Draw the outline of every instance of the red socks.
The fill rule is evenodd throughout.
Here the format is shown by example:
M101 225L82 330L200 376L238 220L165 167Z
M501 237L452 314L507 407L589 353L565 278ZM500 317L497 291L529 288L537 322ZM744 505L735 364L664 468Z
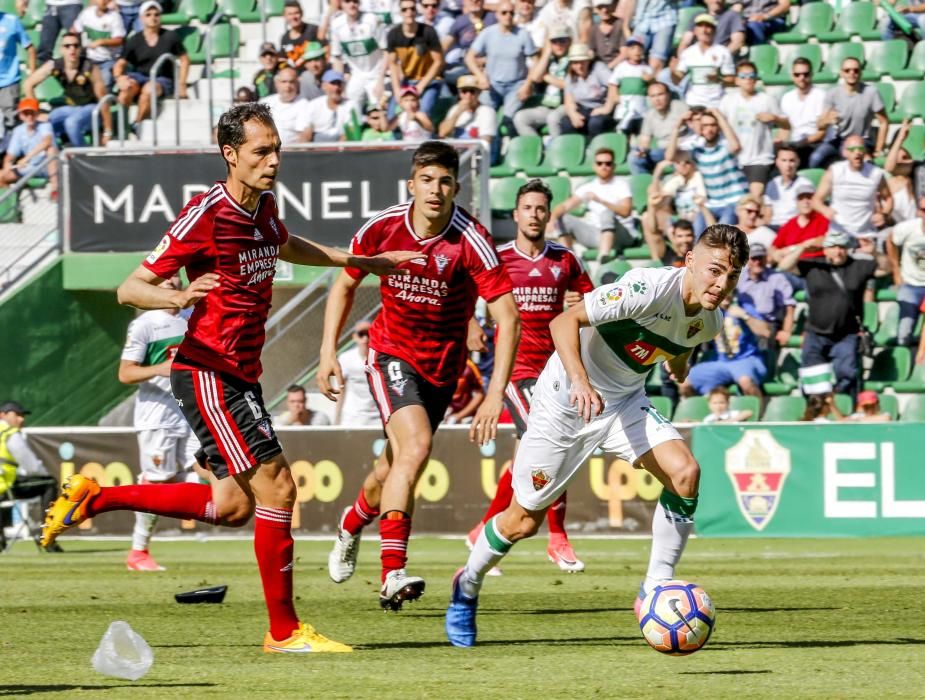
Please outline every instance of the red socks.
M547 521L550 537L551 539L560 537L567 538L565 527L567 492L564 492L551 507L547 510Z
M379 509L371 507L367 501L362 487L359 495L349 511L346 512L342 520L341 527L352 535L358 534L362 529L376 518L380 513Z
M487 511L482 520L483 524L487 523L491 518L507 509L513 499L512 476L511 469L507 469L500 476L498 482L495 495Z
M410 535L412 521L409 515L403 512L392 510L383 515L380 521L381 548L380 553L382 568L382 582L390 571L404 568L407 561L407 546Z
M212 500L211 485L188 483L173 483L157 484L149 483L112 487L104 487L88 506L88 515L92 516L115 510L128 510L151 513L156 515L181 519L191 519L217 525L215 505Z
M294 542L291 532L292 510L257 506L255 514L254 547L262 582L270 623L270 633L275 640L282 641L290 637L300 624L294 608L293 597Z

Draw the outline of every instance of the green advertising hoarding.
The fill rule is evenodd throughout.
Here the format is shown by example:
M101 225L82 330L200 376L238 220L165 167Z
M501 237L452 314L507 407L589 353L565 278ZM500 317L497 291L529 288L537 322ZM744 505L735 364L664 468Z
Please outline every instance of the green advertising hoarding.
M697 533L707 536L883 536L925 535L925 428L919 424L873 424L847 423L767 426L698 426L692 430L693 451L701 466L700 504L696 515Z

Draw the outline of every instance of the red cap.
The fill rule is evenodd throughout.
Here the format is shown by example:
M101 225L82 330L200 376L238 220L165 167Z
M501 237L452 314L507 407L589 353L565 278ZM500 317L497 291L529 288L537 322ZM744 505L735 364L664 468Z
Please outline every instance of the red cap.
M400 97L404 97L406 95L420 96L416 87L412 85L409 85L402 88L400 92Z
M24 98L19 101L17 111L20 112L30 110L36 112L40 109L38 100L34 98Z
M878 395L875 391L867 390L868 391L863 391L858 394L857 402L858 406L873 405L877 404L879 401Z

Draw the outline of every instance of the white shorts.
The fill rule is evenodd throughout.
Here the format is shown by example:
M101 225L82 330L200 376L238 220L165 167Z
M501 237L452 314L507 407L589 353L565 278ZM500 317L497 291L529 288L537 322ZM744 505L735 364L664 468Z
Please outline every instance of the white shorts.
M195 454L201 448L198 439L191 432L183 434L167 429L155 429L138 431L138 437L141 478L148 482L161 482L170 480L181 471L191 470L196 461Z
M628 396L617 405L608 406L606 413L586 424L574 408L568 406L566 382L557 381L544 373L535 387L527 430L519 446L512 469L513 487L517 502L528 511L543 510L555 502L568 486L584 462L599 448L619 456L631 464L654 447L668 441L682 439L675 427L655 410L643 390Z

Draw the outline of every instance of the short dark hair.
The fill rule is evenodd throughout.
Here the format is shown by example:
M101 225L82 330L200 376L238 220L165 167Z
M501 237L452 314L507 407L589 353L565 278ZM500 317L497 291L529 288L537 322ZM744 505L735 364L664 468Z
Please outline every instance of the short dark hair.
M459 155L454 147L442 141L431 140L423 143L415 150L412 160L412 176L418 169L435 165L440 166L450 171L454 177L458 177L459 165Z
M746 66L754 70L752 71L757 71L757 67L751 61L746 59L739 62L736 67L737 71L741 69Z
M749 246L746 233L737 227L726 224L713 224L705 229L698 242L712 248L726 249L730 254L731 261L737 269L743 268L749 260Z
M287 393L299 393L306 394L305 390L303 386L297 384L293 384L287 387Z
M666 91L669 95L670 98L671 94L671 91L665 83L656 80L652 82L647 86L647 90L653 87L659 87Z
M798 65L802 65L808 68L812 73L813 69L812 62L808 59L804 57L798 57L793 60L791 65L791 69Z
M71 31L66 31L62 36L62 40L68 37L71 37L77 40L82 47L82 41L81 34L77 32Z
M303 11L300 2L297 0L285 0L284 4L284 8L297 8L301 12Z
M692 222L686 219L679 219L673 223L673 229L681 229L686 230L693 233L694 229Z
M787 142L782 142L777 146L776 151L776 155L782 153L780 152L788 151L793 153L799 157L799 155L796 147L793 143Z
M217 124L217 143L221 152L226 144L237 151L246 140L244 126L247 121L257 121L269 126L275 126L269 107L264 103L251 102L237 105L222 114Z
M518 189L515 202L515 209L518 205L522 197L530 193L539 193L545 196L547 201L547 207L550 206L552 198L552 192L548 186L540 179L532 179Z
M604 146L597 149L594 154L595 158L601 155L610 155L613 160L616 160L614 151L609 147Z

